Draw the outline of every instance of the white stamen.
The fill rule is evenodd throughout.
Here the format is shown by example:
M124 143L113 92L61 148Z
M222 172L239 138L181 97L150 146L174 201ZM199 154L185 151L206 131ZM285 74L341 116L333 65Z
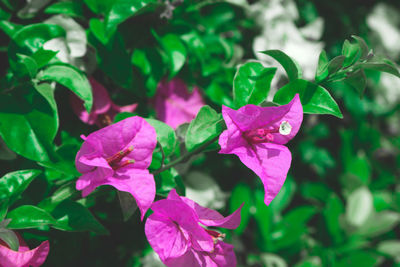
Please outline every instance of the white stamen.
M289 135L291 133L292 127L289 123L290 122L284 121L282 121L279 128L279 133L282 135Z

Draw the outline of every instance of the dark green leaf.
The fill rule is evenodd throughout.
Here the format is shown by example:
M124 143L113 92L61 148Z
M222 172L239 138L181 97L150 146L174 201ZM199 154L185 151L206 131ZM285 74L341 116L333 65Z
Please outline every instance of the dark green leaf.
M55 57L58 52L53 51L49 50L45 50L42 48L41 48L31 55L31 59L32 57L36 62L38 70L39 69L43 67L48 63Z
M63 201L69 198L74 194L78 192L75 188L75 183L71 182L67 184L58 189L58 190L54 192L52 196L42 200L38 205L39 208L46 210L46 211L51 213L58 204Z
M319 58L317 70L315 76L315 81L318 82L324 80L329 75L328 66L329 60L328 58L325 50L324 50L320 53Z
M363 38L360 37L355 35L350 36L357 41L361 50L361 54L360 59L362 60L366 59L370 51L367 44L366 43Z
M0 202L5 201L10 205L14 203L17 199L21 197L21 195L29 185L33 179L37 177L41 172L40 170L21 170L19 171L11 172L7 174L0 178Z
M47 7L44 11L44 13L49 14L62 14L67 15L73 17L83 17L83 9L82 4L78 1L66 1L64 2L57 2Z
M157 140L161 145L163 149L165 156L167 156L171 154L174 150L177 140L175 132L170 126L160 121L153 119L146 119L146 121L152 125L155 129L157 134Z
M1 21L0 22L0 29L11 38L20 30L23 26L7 21L3 20Z
M14 231L0 227L0 240L4 241L9 247L10 248L15 251L18 251L19 245L20 245L19 242L18 238Z
M258 105L264 101L267 97L269 92L272 79L274 76L277 68L265 68L261 63L257 62L247 62L239 67L234 78L233 85L233 89L234 103L236 107L241 107L247 104L253 104Z
M293 98L295 94L299 94L300 98L303 108L304 113L319 114L328 114L333 115L339 118L343 117L337 104L327 90L321 86L317 85L305 80L299 79L290 82L278 90L274 97L273 101L281 105L289 103Z
M138 207L135 199L132 195L132 194L127 192L121 191L117 191L118 196L120 203L121 208L123 216L123 220L126 221L134 214Z
M374 56L374 58L370 61L363 63L359 64L362 69L366 69L377 70L377 71L389 73L396 76L400 78L400 74L397 66L391 61L387 59L381 58Z
M186 60L187 53L185 45L183 43L177 35L173 34L168 34L161 37L156 36L168 58L169 62L170 70L169 68L170 73L169 77L171 78L175 76L180 70L183 66Z
M300 68L296 62L286 54L283 52L279 50L268 50L266 51L260 52L266 54L272 57L280 63L285 70L287 74L290 81L294 80L299 79L302 77L302 72Z
M211 140L219 135L222 131L222 126L221 124L222 120L222 116L209 106L207 105L201 108L196 117L190 124L186 135L185 142L186 147L188 151L192 151L197 147Z
M51 213L56 220L55 224L53 226L54 228L65 231L90 231L94 232L98 234L109 234L108 230L92 215L88 209L81 204L77 202L73 202L72 200L65 200L58 205Z
M11 211L7 214L7 218L12 220L11 221L8 226L8 228L13 229L18 229L37 228L42 226L51 224L55 223L54 218L48 213L44 210L34 206L28 205L24 205L26 206L21 206Z
M86 4L94 13L99 14L107 14L111 9L116 0L84 0L84 1Z
M84 105L87 111L90 112L93 103L93 99L91 87L85 75L77 69L69 65L53 65L45 69L38 75L38 79L42 81L54 81L64 86L72 91L80 98L84 101Z
M18 75L28 74L30 78L34 78L36 76L38 69L38 67L36 61L31 57L21 54L17 54L17 56L19 60L18 65L22 67L18 67L17 72Z
M115 30L118 25L130 17L139 14L145 10L146 6L151 7L153 3L154 5L158 2L154 0L117 0L112 7L110 12L107 18L107 31Z
M355 266L372 267L376 266L376 265L378 261L378 257L368 252L358 251L353 251L350 255L346 256L340 260L335 263L335 267L342 267Z
M8 147L17 153L29 159L42 162L50 160L48 153L51 149L51 144L57 132L57 114L44 98L33 88L22 88L13 95L3 95L0 99L0 134Z
M346 78L345 82L351 86L360 96L361 97L363 96L367 83L367 78L365 74L364 70L360 69L352 73Z
M247 227L248 224L250 219L250 209L252 205L252 194L251 190L248 185L244 184L237 184L231 193L229 205L230 211L232 213L243 203L245 204L244 205L241 211L241 222L238 228L235 229L235 231L238 235L242 234Z
M342 228L339 222L340 222L340 216L345 213L344 212L344 206L342 202L336 195L332 194L327 198L327 203L322 213L324 217L327 229L329 231L330 235L333 239L334 243L336 244L340 243L343 239L343 233Z
M334 58L328 63L328 70L329 74L333 74L335 73L343 67L344 59L345 61L345 56L338 56Z

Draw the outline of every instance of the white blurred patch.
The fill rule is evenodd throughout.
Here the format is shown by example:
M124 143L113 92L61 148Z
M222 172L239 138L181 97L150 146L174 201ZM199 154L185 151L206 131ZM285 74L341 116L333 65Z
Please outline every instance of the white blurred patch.
M22 18L28 18L33 17L35 13L36 13L50 2L52 0L29 0L25 1L27 2L25 6L18 12L18 16Z
M197 171L194 171L185 176L186 193L186 197L196 202L200 205L212 209L220 209L224 207L228 194L222 191L216 182L212 178L205 174Z
M260 27L262 27L262 33L255 40L253 44L253 49L256 57L265 62L270 66L278 66L278 75L284 75L283 69L273 59L265 55L258 52L271 49L278 49L283 51L291 57L295 59L301 67L305 78L309 79L313 79L316 69L319 55L324 46L323 42L317 41L322 37L324 23L322 18L318 18L314 21L301 28L297 28L295 21L299 16L297 8L294 1L273 0L269 1L265 0L250 6L250 15L255 18Z
M46 42L43 47L43 48L47 50L58 51L57 58L63 62L68 63L75 66L80 69L90 73L92 69L93 70L96 63L94 51L88 49L86 33L83 27L77 23L74 19L64 15L56 15L43 22L45 23L58 25L63 28L66 32L66 37L55 38Z
M386 73L381 72L380 76L380 80L379 81L377 90L375 90L377 103L383 106L388 108L392 108L399 103L400 103L400 79L397 77L393 75Z
M367 23L373 32L381 41L383 46L388 54L392 58L396 58L400 56L400 17L398 13L395 9L388 5L383 3L378 3L374 8L372 12L368 15L367 19Z
M148 253L147 253L141 261L143 267L165 267L165 266L161 261L158 255L153 251L152 251Z

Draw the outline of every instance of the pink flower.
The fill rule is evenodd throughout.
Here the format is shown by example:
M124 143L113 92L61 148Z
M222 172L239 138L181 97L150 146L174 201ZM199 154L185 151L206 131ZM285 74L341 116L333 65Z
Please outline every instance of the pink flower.
M153 203L151 209L155 212L149 216L146 222L145 229L145 233L148 240L153 249L157 253L164 264L175 267L198 266L232 267L236 266L236 259L232 245L222 242L224 235L218 232L204 228L200 225L209 226L215 226L233 229L237 227L240 223L240 213L241 207L228 217L224 217L216 211L203 207L185 197L180 197L173 188L166 199Z
M70 95L70 102L73 110L76 115L85 123L91 125L95 124L99 127L107 126L111 124L116 114L123 112L133 112L136 108L138 104L134 104L120 107L113 102L110 97L106 89L98 82L94 78L90 77L89 81L92 87L93 99L93 105L90 115L85 109L82 100L72 93Z
M11 250L5 242L0 239L0 267L18 267L41 266L45 261L49 252L49 242L47 241L42 242L39 246L31 250L29 248L19 234L17 234L19 241L20 245L18 251Z
M221 148L219 153L226 154L234 154L238 156L242 163L255 172L261 179L264 185L265 192L265 196L264 200L267 206L272 201L279 192L286 178L291 162L291 154L285 144L295 136L299 129L303 118L303 109L298 95L296 95L291 102L286 105L275 107L261 107L253 105L247 105L235 111L223 105L222 112L227 128L220 136L219 141Z
M191 93L188 92L188 88L182 80L176 78L168 82L164 80L160 82L157 89L157 93L155 97L155 107L158 119L159 119L175 129L180 125L184 123L189 122L194 119L201 107L205 105L199 90L196 86Z
M96 187L103 185L110 185L121 191L130 192L135 199L141 212L141 219L151 205L155 196L155 184L153 175L147 170L152 160L152 154L157 142L155 129L141 117L135 116L123 120L94 132L84 138L84 142L76 157L76 168L82 175L77 181L76 186L77 190L83 190L82 195L84 197L91 193Z

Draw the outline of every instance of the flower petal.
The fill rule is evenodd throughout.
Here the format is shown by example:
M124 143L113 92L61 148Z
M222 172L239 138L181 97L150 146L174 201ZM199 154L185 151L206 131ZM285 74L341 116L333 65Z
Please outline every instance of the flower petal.
M182 200L181 198L177 199L171 199L170 196L174 196L174 190L171 190L172 194L170 193L169 198L155 202L152 206L152 210L156 213L168 218L172 221L176 222L180 228L187 232L190 236L191 243L193 248L197 250L204 251L212 251L214 246L212 238L199 224L199 219L195 211Z
M182 256L187 251L189 243L186 237L177 224L176 224L168 218L156 213L151 214L146 221L145 228L145 233L148 240L150 244L154 250L160 257L163 262L169 258L173 258Z
M88 142L99 151L100 150L103 158L108 158L133 145L133 151L123 159L126 160L133 160L136 162L130 165L134 168L141 169L145 169L150 165L152 158L152 152L156 146L157 140L156 133L153 127L142 118L137 116L134 116L103 128L87 136L86 140L82 147L83 152L78 152L78 157L90 150L85 147L85 143Z
M71 106L74 112L83 122L91 125L95 123L99 114L106 113L111 107L111 100L106 89L98 82L94 78L90 77L89 80L92 88L93 98L93 106L90 115L85 109L82 100L72 93L70 95L70 100Z
M242 132L260 128L279 128L280 122L287 121L292 127L291 133L289 135L283 136L279 134L274 134L274 143L285 144L296 135L300 127L303 117L303 111L298 94L296 94L292 101L286 105L275 107L261 107L249 104L238 109L237 111L223 105L222 114L228 128L227 132L230 132L230 127L235 126Z
M155 108L159 119L175 129L180 125L184 123L189 122L194 119L196 115L202 106L205 105L204 101L197 87L193 89L192 93L189 93L188 88L182 80L175 78L169 82L163 81L158 85L157 92L155 99Z
M44 241L37 247L35 249L22 251L14 251L5 246L0 245L0 267L23 267L34 266L34 267L42 265L46 259L49 252L49 241Z
M215 245L215 249L213 253L209 253L209 259L217 265L214 266L222 267L235 267L237 263L236 262L236 257L232 245L220 241ZM210 265L205 265L208 266L212 266L214 265L208 264Z
M265 197L264 202L268 205L275 197L279 192L286 178L291 162L291 153L285 146L271 143L263 143L261 144L255 144L244 147L239 147L233 150L232 149L232 154L236 154L242 162L244 164L258 175L264 184L265 192Z
M114 187L120 191L128 192L132 194L135 199L141 213L141 219L143 220L145 214L152 204L154 200L156 191L154 178L153 175L148 172L148 170L144 170L131 168L123 168L116 171L113 176L107 178L99 183L102 185L110 185Z
M79 177L76 183L76 189L79 190L83 190L82 194L83 198L90 194L93 190L99 186L103 185L106 180L107 182L106 178L112 176L114 172L112 169L108 168L95 168L93 171L86 173Z
M193 209L194 209L198 216L200 221L203 225L210 226L216 226L231 229L237 228L240 224L241 217L240 216L240 212L243 204L233 213L226 217L222 216L219 212L199 205L193 201L185 197L181 197L182 200Z

